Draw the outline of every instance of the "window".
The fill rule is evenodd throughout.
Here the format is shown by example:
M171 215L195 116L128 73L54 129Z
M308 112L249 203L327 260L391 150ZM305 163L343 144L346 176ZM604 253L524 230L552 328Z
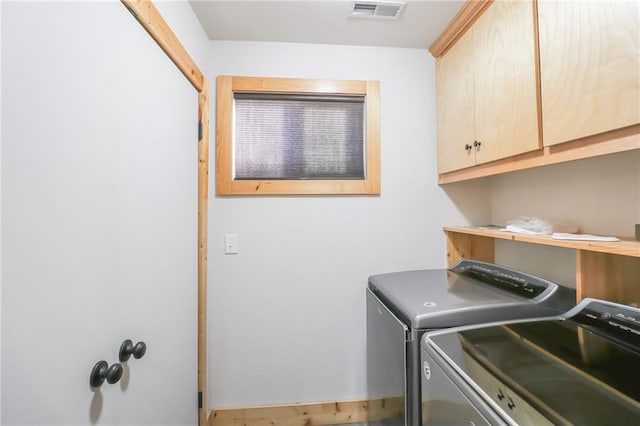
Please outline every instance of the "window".
M223 195L276 194L380 194L379 163L379 82L238 77L220 76L217 80L217 170L216 181L217 193Z

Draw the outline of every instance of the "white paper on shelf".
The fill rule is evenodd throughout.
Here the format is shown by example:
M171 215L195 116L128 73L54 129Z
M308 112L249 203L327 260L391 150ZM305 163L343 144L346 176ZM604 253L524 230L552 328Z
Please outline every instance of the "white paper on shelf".
M582 234L560 233L552 233L552 239L563 240L571 240L592 241L611 242L620 241L619 238L610 236L600 236L588 234Z
M522 234L527 235L544 235L547 233L543 232L535 231L517 226L518 225L508 225L502 230L505 231Z

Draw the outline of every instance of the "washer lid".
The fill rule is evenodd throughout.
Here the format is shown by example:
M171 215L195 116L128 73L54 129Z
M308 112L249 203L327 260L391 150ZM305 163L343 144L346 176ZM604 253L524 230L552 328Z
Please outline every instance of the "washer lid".
M410 271L372 276L369 280L369 288L391 309L404 319L412 328L440 328L474 323L481 319L488 319L484 316L478 316L479 312L495 312L496 308L523 304L532 305L531 301L483 286L476 281L447 270L424 270L422 271Z
M558 287L555 283L495 265L482 262L463 261L451 269L408 271L370 276L369 281L369 288L392 310L401 317L412 327L418 329L430 329L537 316L547 316L563 313L576 303L572 292L554 295ZM522 288L532 288L532 284L539 287L533 295ZM559 296L565 299L558 303Z

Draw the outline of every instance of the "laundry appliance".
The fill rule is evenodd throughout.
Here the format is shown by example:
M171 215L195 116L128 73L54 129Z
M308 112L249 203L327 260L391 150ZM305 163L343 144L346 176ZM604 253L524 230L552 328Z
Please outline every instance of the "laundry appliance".
M490 325L468 326L429 333L424 336L422 346L422 397L424 425L461 424L472 425L636 425L640 424L640 309L593 299L585 299L567 314L556 317L496 323Z
M575 290L532 275L495 264L471 260L462 260L449 269L422 270L387 273L369 277L366 294L367 302L367 360L368 414L371 421L384 419L384 425L420 425L422 420L421 389L422 365L420 361L420 341L426 331L473 324L557 315L565 312L575 305ZM389 416L389 407L399 407L395 415Z

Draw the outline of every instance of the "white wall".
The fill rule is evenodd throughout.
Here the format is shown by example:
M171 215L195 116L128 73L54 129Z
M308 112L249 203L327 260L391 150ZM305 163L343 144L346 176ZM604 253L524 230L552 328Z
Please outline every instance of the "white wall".
M491 178L492 223L504 225L507 220L519 216L533 216L548 220L555 220L574 223L585 233L630 237L634 237L634 224L640 223L640 151L621 153L511 173ZM575 250L502 241L496 243L496 262L532 272L567 285L575 286Z
M486 182L448 187L446 193L436 185L434 61L426 50L248 42L211 42L205 71L213 83L217 75L233 75L372 80L381 82L381 196L214 197L211 183L209 253L209 406L216 407L357 399L366 398L365 359L365 288L368 275L391 271L445 266L444 224L489 223L489 194ZM238 233L239 255L223 255L223 234ZM212 173L215 159L211 149Z

